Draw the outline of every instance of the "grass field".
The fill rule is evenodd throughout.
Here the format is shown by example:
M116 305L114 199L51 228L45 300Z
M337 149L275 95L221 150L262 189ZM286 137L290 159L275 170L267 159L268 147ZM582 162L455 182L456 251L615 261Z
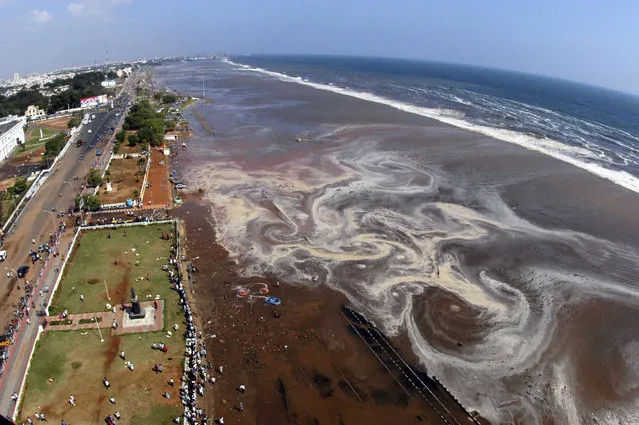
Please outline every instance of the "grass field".
M81 235L56 294L53 305L55 311L68 309L70 313L105 311L107 299L104 285L105 281L114 305L129 301L129 287L134 286L142 302L149 300L145 295L158 295L165 301L164 312L165 330L176 324L181 328L170 337L163 331L113 336L110 329L102 329L103 343L96 328L71 331L45 331L38 342L27 378L18 423L37 412L45 412L49 423L59 423L63 420L72 425L104 423L106 415L119 411L122 416L121 424L169 424L174 417L181 416L182 409L179 397L179 382L182 374L184 317L179 306L177 293L171 290L167 275L161 268L166 261L172 241L160 240L160 234L172 232L172 224L146 226L133 226L125 229L88 231ZM169 348L168 354L152 349L151 344L160 341L166 343ZM135 370L130 371L119 356L120 351L126 351L126 360L134 362ZM160 363L164 366L164 373L158 374L152 371L153 366ZM106 376L112 387L106 391L101 379ZM72 393L76 398L76 407L72 407L67 401ZM167 382L170 377L176 381L172 388ZM167 400L162 396L166 390L172 397ZM116 399L116 405L109 403L110 396ZM113 264L113 258L118 258L118 266ZM79 294L84 294L85 302L80 300ZM152 276L149 282L146 278L147 272ZM136 282L136 277L144 277Z
M174 240L160 240L161 233L173 233L171 224L158 225L136 226L111 230L86 231L81 234L55 295L49 313L54 315L66 309L70 313L81 313L106 311L106 304L117 305L130 302L130 288L134 287L140 301L151 301L157 294L168 303L165 309L165 323L173 323L181 317L179 310L171 307L177 306L177 298L174 291L170 288L166 272L162 271L162 265L166 264ZM108 299L105 287L105 282L110 299ZM84 294L84 303L79 297ZM119 264L114 265L115 258ZM150 274L150 282L146 277Z
M49 138L54 136L59 133L57 131L45 128L29 128L24 146L16 151L16 156L19 157L27 155L43 147ZM40 130L42 131L42 136L44 140L39 139L41 135Z
M103 332L105 341L101 343L96 329L82 331L53 331L45 332L38 343L26 382L25 393L19 416L22 421L35 412L45 412L49 423L59 423L63 420L70 424L91 424L104 423L104 418L117 410L122 416L120 423L133 424L169 424L174 417L181 416L181 404L179 400L179 382L182 372L181 366L184 343L180 336L174 335L175 341L166 338L164 332L159 332L113 336ZM170 349L168 353L152 350L151 345L157 341L164 341ZM119 356L120 351L125 351L127 360L133 362L136 370L130 371ZM152 371L153 365L163 364L164 371L158 375ZM112 385L107 391L101 382L105 375ZM76 407L72 407L67 401L72 393L76 398ZM166 382L171 378L177 383L172 387ZM167 390L172 399L164 399L163 394ZM109 397L115 397L116 405L110 404Z

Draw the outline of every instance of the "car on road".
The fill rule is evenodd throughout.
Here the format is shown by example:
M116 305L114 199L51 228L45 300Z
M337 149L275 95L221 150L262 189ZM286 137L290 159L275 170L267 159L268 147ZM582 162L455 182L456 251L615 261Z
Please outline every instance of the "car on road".
M96 152L96 156L100 156L102 155L102 151L101 150L97 150Z
M17 277L20 278L24 278L28 272L29 270L29 266L25 265L23 265L17 269Z
M79 158L79 160L83 160L84 158L84 157L82 154Z
M176 189L185 189L188 187L185 184L181 183L177 183L175 186Z
M76 146L79 147L83 145L84 143L84 141L80 139L81 140L77 140L76 142Z
M90 128L88 131L89 134L93 132L92 131Z

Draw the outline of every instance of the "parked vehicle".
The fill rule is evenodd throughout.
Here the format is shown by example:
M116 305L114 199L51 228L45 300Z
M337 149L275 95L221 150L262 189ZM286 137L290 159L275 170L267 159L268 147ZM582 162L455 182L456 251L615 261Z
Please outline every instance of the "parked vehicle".
M6 250L2 250L1 252L0 250L0 261L5 261L7 257L7 252Z
M26 265L20 266L17 271L17 277L20 278L24 278L28 272L29 270L29 266Z

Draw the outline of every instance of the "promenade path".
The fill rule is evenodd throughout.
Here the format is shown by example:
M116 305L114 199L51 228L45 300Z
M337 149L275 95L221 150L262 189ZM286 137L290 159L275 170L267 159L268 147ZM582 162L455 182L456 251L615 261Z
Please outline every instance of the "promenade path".
M156 300L157 305L157 309L152 309L154 317L151 323L140 326L124 326L124 315L127 313L118 307L115 313L111 311L74 314L69 314L64 321L71 321L71 324L52 324L51 322L62 321L58 316L50 316L46 317L47 325L45 331L69 330L96 329L96 322L100 329L112 328L114 318L118 324L117 329L111 329L113 335L119 335L129 333L151 332L163 329L164 325L163 320L163 316L164 300ZM153 306L153 302L141 302L140 304L143 310Z

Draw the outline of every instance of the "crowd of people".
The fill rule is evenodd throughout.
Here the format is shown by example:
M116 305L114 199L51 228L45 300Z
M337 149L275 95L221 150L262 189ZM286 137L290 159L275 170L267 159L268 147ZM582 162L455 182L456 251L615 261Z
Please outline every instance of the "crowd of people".
M93 216L82 225L84 226L109 225L144 222L154 222L166 219L167 215L166 210L156 210L149 214L139 215L133 210L126 211L124 217L122 217L122 213L118 213L117 217L111 216L106 216L109 212L105 211L105 217Z
M9 359L10 351L16 336L23 325L23 322L30 325L30 310L36 308L34 289L40 282L43 276L43 271L40 271L36 285L34 285L26 278L24 284L25 294L20 298L17 308L14 312L10 323L6 326L4 335L6 339L0 347L0 378L4 373L5 369ZM36 259L42 260L45 264L43 270L46 266L46 262L50 259L57 258L59 254L57 249L61 233L65 231L65 227L61 225L56 232L49 235L49 241L46 252L49 254L46 259L42 259L38 255ZM46 286L38 291L38 295L41 299L49 291ZM7 278L11 279L18 278L13 270L7 272ZM35 239L31 242L35 245Z

